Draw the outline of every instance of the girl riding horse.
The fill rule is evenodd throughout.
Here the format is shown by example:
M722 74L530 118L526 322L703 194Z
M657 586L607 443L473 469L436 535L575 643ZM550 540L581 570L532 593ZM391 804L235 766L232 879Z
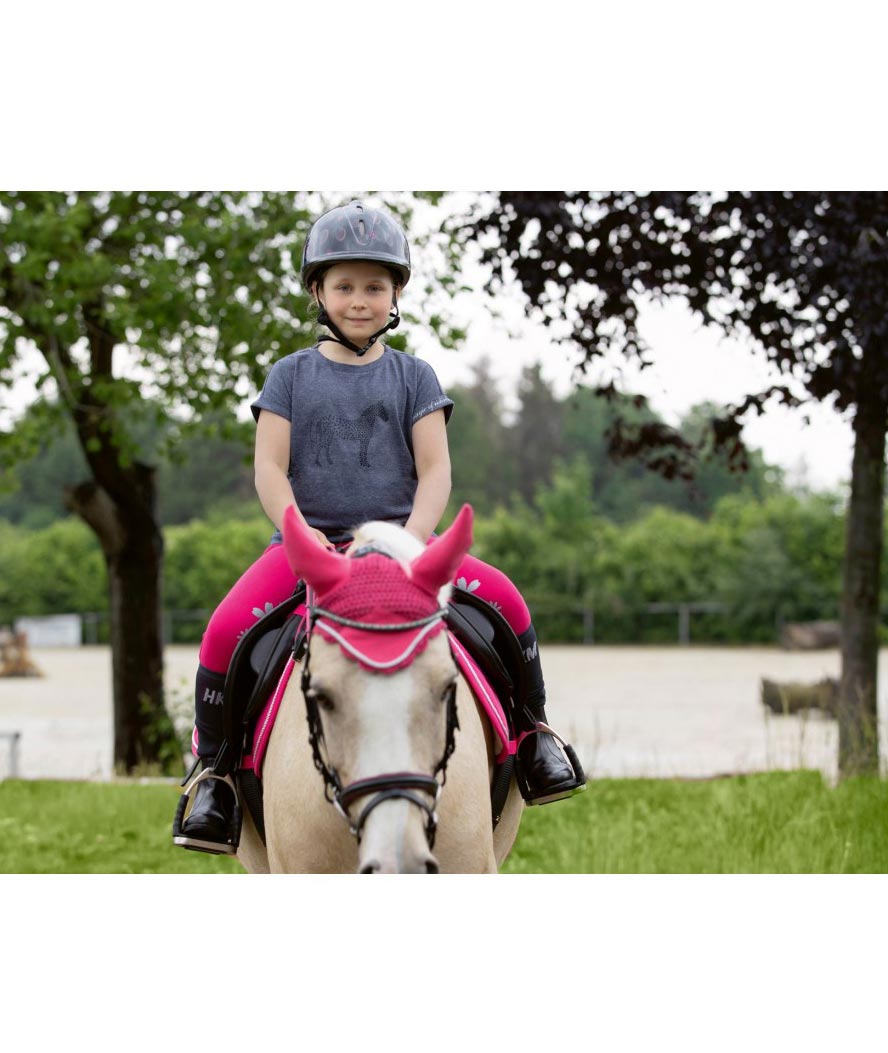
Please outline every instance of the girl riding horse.
M319 321L328 331L311 346L276 361L252 410L256 420L255 479L260 502L277 529L264 553L239 579L212 616L202 640L196 681L194 749L205 767L211 766L223 743L223 691L228 665L240 637L262 611L271 609L292 594L297 582L283 551L281 527L288 509L329 550L348 539L357 525L371 520L400 524L423 545L428 543L444 512L452 487L446 428L453 406L430 367L420 359L387 347L379 338L399 324L398 300L411 275L409 245L402 227L391 215L355 201L325 213L312 226L303 250L302 279L319 309ZM517 636L526 662L527 696L517 700L518 730L537 731L524 739L517 756L527 803L544 804L577 793L585 787L546 727L544 682L535 632L527 606L514 584L499 570L467 554L455 575L473 583L474 594L498 607ZM234 852L227 838L236 801L227 783L211 778L196 783L191 809L177 841L182 847L214 852ZM358 443L350 431L329 426L330 421L356 422L366 406L375 408ZM324 459L310 437L323 434Z

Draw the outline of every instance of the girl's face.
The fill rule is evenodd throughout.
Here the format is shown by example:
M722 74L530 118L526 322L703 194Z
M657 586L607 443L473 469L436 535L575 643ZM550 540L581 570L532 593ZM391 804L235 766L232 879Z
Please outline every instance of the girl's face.
M364 261L348 261L333 266L325 273L320 287L315 286L315 294L325 307L331 319L354 344L363 345L376 332L385 326L388 320L395 289L392 276L386 268L378 264Z

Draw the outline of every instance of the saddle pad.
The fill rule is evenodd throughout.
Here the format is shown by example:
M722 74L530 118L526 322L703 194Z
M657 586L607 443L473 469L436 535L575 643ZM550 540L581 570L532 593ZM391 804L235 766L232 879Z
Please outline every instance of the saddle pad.
M489 720L492 728L499 740L500 752L496 758L496 763L501 764L509 756L517 752L517 741L510 736L508 721L501 702L488 680L473 658L451 632L447 631L452 652L459 668Z
M448 632L452 652L460 670L490 722L493 731L499 741L498 746L500 752L496 758L496 763L500 764L517 750L517 740L510 736L508 723L502 704L485 676L472 657L454 636ZM265 705L257 721L252 754L244 756L241 767L254 770L257 777L261 777L262 767L270 736L280 705L296 663L291 655L274 691Z
M253 743L253 752L244 757L240 767L247 769L253 769L257 777L261 777L262 766L273 726L284 694L296 663L295 658L291 654L275 689L269 698L258 718Z

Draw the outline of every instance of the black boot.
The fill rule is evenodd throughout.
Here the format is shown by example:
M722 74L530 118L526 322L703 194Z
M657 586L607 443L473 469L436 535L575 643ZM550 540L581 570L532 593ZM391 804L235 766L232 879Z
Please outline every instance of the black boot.
M211 771L210 762L204 762L202 773L193 784L193 803L187 819L174 825L174 843L184 848L218 854L234 854L239 842L240 818L236 792L230 778L212 775L204 776L204 772Z
M554 802L584 791L586 781L584 772L573 749L566 743L548 726L544 706L540 705L531 710L528 706L523 707L517 723L519 732L529 732L520 744L517 754L517 777L523 796L528 804L537 805ZM564 753L557 744L556 739L564 744Z
M196 678L195 701L195 719L201 763L201 774L189 781L179 805L173 827L174 844L189 849L219 854L233 854L236 850L239 838L240 818L236 792L231 779L221 777L227 774L229 764L223 764L218 776L205 775L206 770L213 768L218 757L226 757L223 714L223 691L226 674L215 672L199 664ZM193 802L187 818L183 820L189 797Z
M523 796L528 804L539 805L556 801L584 791L586 781L584 772L574 750L549 727L545 711L545 690L535 630L532 626L518 638L525 656L528 685L527 695L515 716L518 734L527 733L518 749L517 755L516 776ZM564 747L563 753L556 742L561 742Z

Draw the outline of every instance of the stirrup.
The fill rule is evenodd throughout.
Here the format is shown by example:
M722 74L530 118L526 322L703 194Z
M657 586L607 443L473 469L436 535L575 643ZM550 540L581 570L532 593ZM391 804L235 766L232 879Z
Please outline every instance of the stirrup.
M515 778L525 803L529 806L539 806L575 796L586 791L586 776L574 748L547 724L537 720L534 728L523 736L519 742L519 746L530 735L542 733L550 734L560 745L573 774L573 778L556 784L557 788L545 789L534 796L527 781L522 764L516 753Z
M174 845L190 850L205 852L211 854L221 854L232 855L236 853L239 843L242 824L242 814L237 791L234 781L230 774L217 775L214 767L205 768L192 779L186 778L187 783L181 796L173 822L173 841ZM226 783L234 796L235 803L227 840L223 842L210 841L185 835L182 831L186 810L192 799L193 793L198 784L209 779L215 779Z

